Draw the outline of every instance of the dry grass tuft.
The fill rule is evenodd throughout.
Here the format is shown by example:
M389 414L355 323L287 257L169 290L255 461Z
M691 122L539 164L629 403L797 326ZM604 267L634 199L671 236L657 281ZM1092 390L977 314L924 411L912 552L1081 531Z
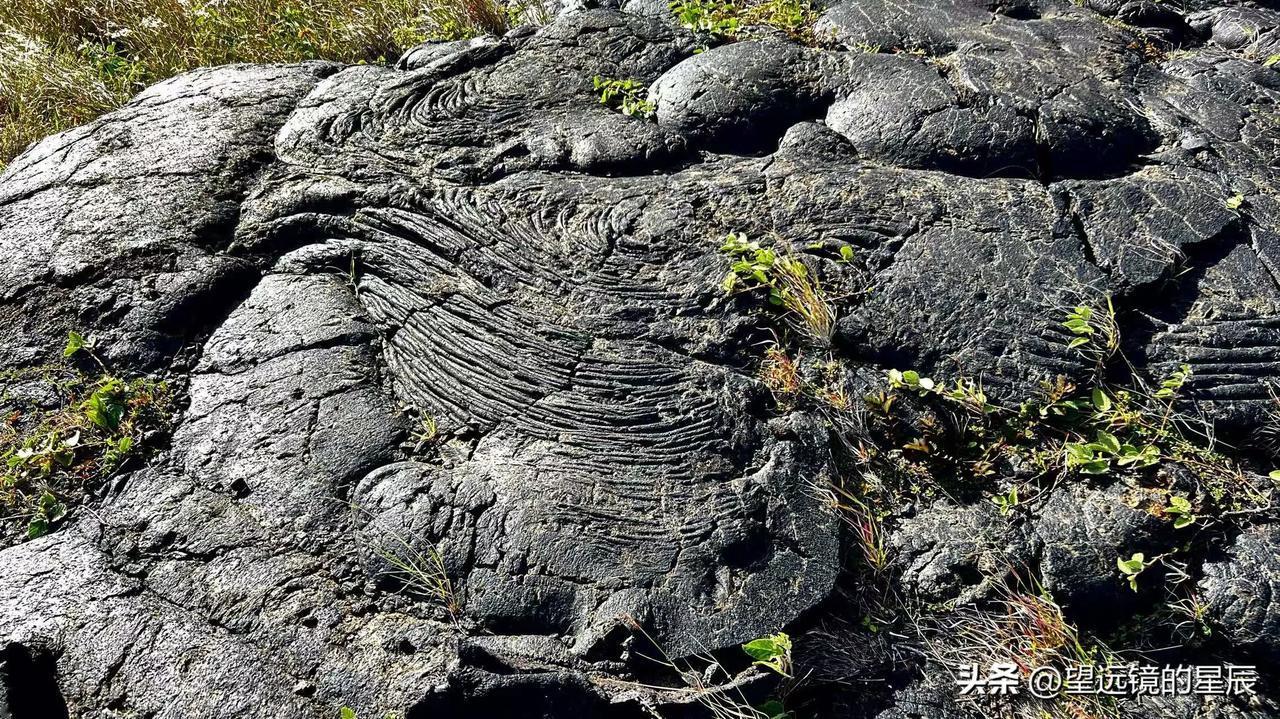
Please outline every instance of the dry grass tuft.
M1000 597L990 608L966 607L927 623L923 628L926 658L951 671L962 665L975 663L984 668L1002 662L1012 662L1025 678L1035 667L1053 667L1063 672L1070 666L1092 665L1099 668L1123 662L1105 646L1085 640L1052 597L1037 586L1021 586L1016 580L997 586ZM1103 697L1062 695L1053 699L1039 699L1025 693L1010 697L972 695L967 698L978 715L1030 719L1065 719L1086 716L1100 719L1115 716L1115 707Z
M354 63L393 60L405 49L428 39L454 40L485 34L501 35L517 23L539 19L523 6L509 6L501 0L21 0L0 5L0 168L36 139L86 122L120 105L145 86L197 67L241 62L268 63L323 59Z
M460 620L463 607L449 574L442 555L436 546L427 543L419 550L420 542L415 542L395 531L380 524L375 514L352 502L349 507L354 513L366 517L371 523L371 528L357 534L357 542L366 547L389 567L384 574L400 582L407 590L438 602L456 622Z
M772 392L780 405L792 404L805 387L796 360L792 359L780 345L774 344L766 350L765 357L760 370L760 378Z

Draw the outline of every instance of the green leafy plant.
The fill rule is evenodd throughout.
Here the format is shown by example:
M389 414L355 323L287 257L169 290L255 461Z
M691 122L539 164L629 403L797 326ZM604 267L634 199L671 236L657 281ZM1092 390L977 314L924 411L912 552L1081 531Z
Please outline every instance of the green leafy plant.
M760 25L783 31L794 39L807 42L813 41L810 27L817 18L817 14L809 0L767 0L747 5L741 12L742 24L748 26Z
M732 38L739 32L740 22L735 5L721 0L677 0L670 3L670 7L681 26L688 30L712 39Z
M611 108L618 109L625 115L650 119L656 112L656 105L647 98L647 88L636 79L614 79L597 75L593 79L593 87L599 94L599 102Z
M52 406L17 406L0 425L0 505L12 519L27 522L26 536L33 539L52 531L67 514L71 505L114 473L168 427L172 407L171 394L166 383L148 378L125 380L105 373L94 378L67 367L52 367L24 379L43 382L63 399L60 405ZM91 345L80 333L71 332L63 356L70 358L80 353L92 354Z
M64 517L68 511L66 505L61 502L52 494L46 491L42 493L35 505L34 513L29 522L26 535L30 539L35 539L48 533L55 523Z
M755 2L724 0L674 0L669 6L681 26L710 42L735 39L746 34L752 27L764 27L782 31L795 40L812 44L814 40L811 26L818 16L809 0L766 0Z
M1194 524L1197 518L1193 512L1191 503L1188 498L1176 495L1169 497L1169 502L1168 506L1164 508L1163 512L1168 515L1174 517L1174 527L1180 529Z
M1159 463L1161 456L1159 447L1150 444L1139 446L1122 442L1114 435L1104 430L1097 430L1094 442L1069 442L1064 445L1067 466L1078 469L1082 474L1106 474L1114 467L1141 469Z
M1062 324L1074 337L1067 344L1068 349L1078 349L1091 353L1099 363L1106 361L1119 350L1120 338L1119 328L1116 321L1114 306L1108 296L1104 309L1098 309L1082 304L1069 309Z
M915 370L902 371L894 369L888 371L887 376L890 387L897 389L908 389L923 393L933 392L938 386L931 378L923 377Z
M743 650L754 660L753 664L765 667L785 677L791 677L792 661L792 643L790 638L785 632L756 639L742 646Z
M828 343L835 329L835 312L819 281L806 264L784 244L778 242L774 247L765 246L741 233L729 233L721 249L732 258L730 269L721 284L727 293L767 289L769 302L788 310L797 328L821 343Z
M1154 561L1148 561L1143 553L1134 553L1128 560L1123 557L1118 557L1116 562L1118 570L1127 581L1131 589L1135 592L1138 590L1138 578Z
M1191 369L1189 365L1183 364L1168 377L1162 380L1160 384L1160 388L1154 392L1153 396L1158 399L1165 400L1171 400L1175 399L1178 393L1189 378L1191 373Z
M75 331L68 332L68 339L63 351L63 358L69 358L90 347L89 343L84 336Z
M1247 203L1244 195L1240 193L1236 193L1224 201L1224 206L1229 210L1236 211L1242 208Z
M1002 516L1009 516L1019 504L1018 488L1015 484L1008 492L1002 495L998 494L992 497L991 501L995 504Z

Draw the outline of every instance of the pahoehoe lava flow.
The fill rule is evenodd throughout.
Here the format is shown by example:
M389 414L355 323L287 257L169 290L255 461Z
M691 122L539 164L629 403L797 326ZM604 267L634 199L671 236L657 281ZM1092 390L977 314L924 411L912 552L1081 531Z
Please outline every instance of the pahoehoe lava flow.
M1067 472L1010 512L982 490L917 495L881 525L884 567L861 566L857 531L822 488L847 480L854 446L829 408L881 392L889 369L938 378L979 378L993 405L1093 381L1152 387L1179 375L1177 409L1212 429L1239 457L1239 481L1263 497L1280 447L1280 193L1280 12L1263 2L1108 0L839 0L817 8L813 43L765 32L709 47L652 0L601 0L506 35L418 46L393 66L310 64L209 67L156 84L110 115L35 144L0 176L0 419L45 401L30 371L60 362L69 331L93 337L94 361L122 376L167 376L179 398L170 430L146 460L129 463L40 538L0 532L0 717L336 717L339 707L424 717L698 717L709 709L651 654L679 663L707 656L743 670L740 693L760 707L780 678L742 659L741 644L785 630L796 642L796 717L963 717L976 710L897 641L869 587L963 624L986 602L1009 602L1003 574L1029 574L1087 632L1151 622L1165 602L1147 571L1132 591L1115 564L1137 552L1161 558L1209 628L1203 656L1259 667L1265 679L1249 697L1146 697L1123 717L1280 717L1280 530L1262 501L1174 529L1168 498L1213 494L1169 455L1132 481ZM770 241L830 290L831 327L806 334L782 307L724 288L729 234ZM1111 306L1121 364L1080 351L1062 321L1071 308ZM826 400L782 400L760 369L785 351ZM594 77L633 78L648 89L651 117L602 105ZM1031 468L996 465L989 488L1030 481ZM964 435L963 419L925 417ZM1094 392L1098 412L1124 401Z

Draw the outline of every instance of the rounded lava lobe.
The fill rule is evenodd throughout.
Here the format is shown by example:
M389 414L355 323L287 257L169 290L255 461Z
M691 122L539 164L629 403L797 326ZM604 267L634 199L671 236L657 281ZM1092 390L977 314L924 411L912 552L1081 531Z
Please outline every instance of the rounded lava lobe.
M652 87L660 128L691 139L709 150L744 154L776 149L778 140L792 124L818 116L824 94L818 52L788 43L747 41L720 46L688 58L664 74Z
M906 57L886 55L865 55L853 59L854 81L838 91L839 99L828 109L826 125L849 140L861 157L905 167L918 167L979 176L999 175L1036 176L1038 172L1034 122L1017 112L1005 98L993 96L963 98L934 67Z

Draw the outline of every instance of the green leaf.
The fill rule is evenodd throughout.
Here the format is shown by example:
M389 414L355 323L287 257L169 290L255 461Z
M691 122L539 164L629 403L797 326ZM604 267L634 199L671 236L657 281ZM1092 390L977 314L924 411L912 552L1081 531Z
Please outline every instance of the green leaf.
M1275 480L1280 481L1280 470L1273 470L1268 475L1271 479Z
M101 390L99 390L83 403L82 408L87 419L102 429L112 431L118 428L126 407L115 398Z
M1141 573L1146 569L1145 555L1142 553L1134 553L1131 558L1127 560L1122 557L1117 557L1117 567L1122 574L1132 577Z
M1088 343L1089 339L1086 337L1080 337L1075 339L1074 339L1067 345L1068 349L1072 349L1083 345Z
M1194 524L1195 520L1195 515L1187 514L1176 517L1173 525L1177 530Z
M787 711L781 701L776 699L772 699L757 707L758 711L769 719L788 719L794 715Z
M340 715L340 719L357 719L357 713L349 707L344 706L341 710Z
M1175 495L1170 497L1168 511L1173 513L1184 514L1189 513L1191 509L1191 503L1187 498Z
M1238 193L1224 201L1225 207L1230 210L1239 210L1245 203L1245 198L1243 194Z
M849 262L853 260L855 256L855 252L853 247L849 245L842 245L839 251L841 258L844 262Z
M27 539L34 540L47 534L49 530L49 521L40 515L31 519L27 529Z
M1068 462L1074 464L1079 464L1093 460L1095 456L1094 450L1089 445L1078 443L1070 443L1065 446Z
M1151 466L1159 462L1161 454L1159 447L1152 445L1146 445L1136 457L1136 466L1140 468Z
M1111 408L1112 402L1106 392L1100 388L1095 388L1092 392L1092 401L1095 408L1100 412L1106 412Z
M1121 450L1121 444L1115 436L1103 430L1098 430L1096 434L1096 444L1100 446L1106 452L1113 455L1119 454Z
M766 667L782 675L787 676L787 666L790 661L792 645L789 636L783 632L770 636L757 639L742 645L743 650L754 659L755 663Z
M69 358L85 348L87 344L85 338L79 333L71 330L68 334L68 339L63 354L64 358Z
M1085 474L1098 475L1107 473L1110 468L1110 464L1108 460L1104 459L1097 459L1083 464L1080 468L1081 472Z
M761 661L768 661L779 657L783 652L775 637L766 637L757 639L742 645L743 650L754 659Z

